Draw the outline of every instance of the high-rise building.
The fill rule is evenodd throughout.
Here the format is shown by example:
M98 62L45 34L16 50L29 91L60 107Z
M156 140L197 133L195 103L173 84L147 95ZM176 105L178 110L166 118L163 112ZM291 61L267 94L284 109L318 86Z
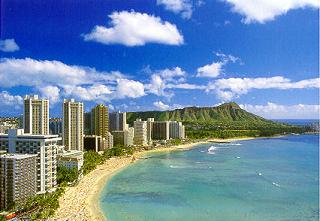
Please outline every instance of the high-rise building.
M63 146L64 144L66 150L78 150L83 151L83 138L84 132L83 123L83 110L84 106L82 102L77 102L73 99L70 100L64 99L63 106Z
M109 114L109 131L122 131L127 129L126 118L126 112L121 113L119 112L114 112Z
M133 137L134 129L131 127L130 126L127 130L121 131L113 131L111 132L113 136L113 140L114 146L125 146L125 147L133 145Z
M38 95L27 95L24 100L24 111L23 126L25 133L36 134L42 134L46 135L49 134L49 100L45 99L39 99Z
M84 134L87 135L92 135L91 126L91 112L87 112L85 113L84 114Z
M103 151L107 148L107 140L101 136L93 135L85 135L84 138L84 147L86 151L92 150L96 152Z
M153 144L152 143L152 131L154 120L154 118L148 118L147 121L147 140L149 145Z
M170 127L169 130L170 131L169 134L170 138L175 139L184 139L185 137L185 132L184 125L182 125L182 122L170 121L169 126Z
M14 202L16 204L23 203L29 197L35 195L37 191L37 179L36 154L5 154L0 156L0 210L5 209L12 206Z
M157 140L169 140L169 121L155 121L154 123L153 121L152 134L152 139Z
M93 135L96 135L101 136L106 139L108 138L108 134L109 124L108 120L109 118L108 109L109 108L102 104L98 105L91 110L91 131Z
M147 145L147 122L140 119L136 119L136 121L134 121L134 144L136 145L140 145L144 146Z
M113 139L113 135L109 132L108 131L107 145L106 149L107 147L109 149L113 148L114 140Z
M50 118L49 122L49 126L50 134L56 134L61 136L62 134L62 119L60 118Z
M56 159L58 144L62 139L56 135L39 135L25 134L23 129L12 129L8 131L8 134L0 134L0 150L4 150L9 153L32 154L36 154L37 174L37 193L44 193L48 191L54 190L57 184L56 177L56 172L57 168Z

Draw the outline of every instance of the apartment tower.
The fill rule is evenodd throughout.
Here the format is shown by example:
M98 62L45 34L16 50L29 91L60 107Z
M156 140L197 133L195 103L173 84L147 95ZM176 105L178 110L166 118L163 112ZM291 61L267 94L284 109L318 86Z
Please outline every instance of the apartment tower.
M0 210L2 210L11 207L14 203L17 204L22 203L31 196L35 195L37 191L37 184L36 180L37 178L37 174L36 159L37 155L33 154L5 154L0 156Z
M128 127L126 123L126 112L121 113L119 112L114 112L109 114L109 131L123 131L129 128L126 127Z
M83 110L84 106L82 102L77 102L73 99L68 100L64 98L63 107L63 145L65 146L65 150L78 150L83 151L83 137L84 133Z
M102 104L101 104L99 105L98 105L91 110L91 131L93 135L96 135L101 136L106 139L108 138L109 122L109 118L108 107Z
M36 134L42 134L46 135L49 134L49 100L45 99L39 99L38 95L27 95L24 100L24 107L23 122L23 126L25 133Z

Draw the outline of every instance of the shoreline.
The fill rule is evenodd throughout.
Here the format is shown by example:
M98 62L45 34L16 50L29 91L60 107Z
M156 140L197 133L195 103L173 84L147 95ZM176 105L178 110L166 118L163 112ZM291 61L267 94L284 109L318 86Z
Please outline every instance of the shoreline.
M239 137L241 138L221 139L213 139L203 140L191 143L184 144L167 147L162 147L138 152L133 154L133 156L125 157L109 158L103 165L98 165L96 169L92 171L81 179L77 185L73 187L67 187L64 194L60 197L59 202L60 205L54 216L48 220L65 220L63 221L71 220L75 221L80 220L90 220L107 221L107 219L104 215L100 207L99 201L100 195L104 187L114 175L121 171L131 164L137 162L148 154L152 153L156 153L188 150L193 148L198 145L209 143L227 143L239 141L257 139L254 137Z

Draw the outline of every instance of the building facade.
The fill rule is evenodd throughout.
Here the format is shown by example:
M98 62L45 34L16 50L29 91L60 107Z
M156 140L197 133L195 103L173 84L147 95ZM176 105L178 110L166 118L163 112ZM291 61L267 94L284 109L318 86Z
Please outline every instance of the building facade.
M0 210L10 207L15 203L16 204L23 203L27 198L36 194L37 190L37 169L36 165L37 155L35 154L5 154L0 156Z
M74 150L72 151L65 151L57 156L57 160L58 166L63 166L69 169L75 168L79 171L83 165L83 152L81 151Z
M185 137L185 127L186 126L182 125L182 122L170 121L169 126L170 127L169 130L169 135L171 139L184 139Z
M101 104L99 105L98 105L91 110L91 131L93 135L96 135L101 136L106 139L108 138L109 124L108 118L109 119L108 107L102 104Z
M152 139L155 140L169 140L169 121L155 121L154 123L153 121L152 134Z
M135 145L139 145L144 146L148 144L147 137L147 122L140 119L136 119L136 121L134 121L134 139L133 137L134 143Z
M127 129L126 118L126 112L121 113L119 112L114 112L109 114L109 131L123 131Z
M64 144L66 150L78 150L83 151L83 137L84 133L83 116L83 110L84 106L82 102L77 102L76 103L74 99L67 100L66 98L63 103L63 146Z
M32 96L27 95L24 100L23 128L24 128L25 133L36 134L41 134L45 135L49 134L49 100L45 99L39 99L38 95L34 95Z
M92 150L96 152L102 151L106 149L107 144L107 140L101 136L93 135L85 135L84 138L84 147L86 151Z
M49 128L50 134L57 135L63 136L62 135L62 127L63 123L61 118L51 118L49 121Z
M9 153L32 154L37 154L37 193L44 193L48 191L54 190L57 184L56 179L56 168L57 170L56 159L58 145L61 141L61 138L56 135L37 135L25 134L23 129L13 129L9 130L8 134L0 134L0 150L5 150Z
M147 141L150 146L152 143L152 132L154 120L154 118L148 118L147 121Z

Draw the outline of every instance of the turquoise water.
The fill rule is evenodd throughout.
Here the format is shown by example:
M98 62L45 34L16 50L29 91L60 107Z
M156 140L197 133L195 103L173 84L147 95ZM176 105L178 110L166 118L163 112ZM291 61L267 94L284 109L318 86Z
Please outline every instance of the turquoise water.
M212 144L200 145L196 148L191 150L178 152L154 154L148 160L141 160L114 176L105 187L100 196L100 206L109 221L172 221L176 220L191 221L307 221L317 221L319 217L318 203L319 193L318 137L314 135L302 135L268 139L261 139L225 144Z

